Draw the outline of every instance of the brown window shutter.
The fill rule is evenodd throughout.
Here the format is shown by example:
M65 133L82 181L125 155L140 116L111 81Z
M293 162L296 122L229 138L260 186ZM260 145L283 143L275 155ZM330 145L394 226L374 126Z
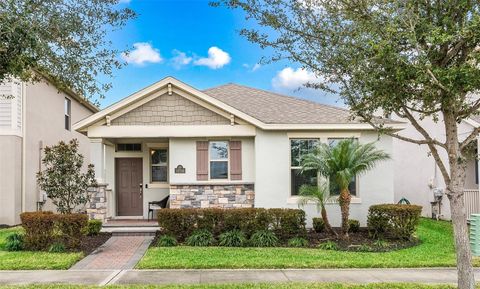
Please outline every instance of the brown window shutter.
M197 141L196 147L197 149L197 180L208 180L208 145L208 141Z
M229 142L230 150L230 176L231 180L242 180L242 148L241 141L231 141Z

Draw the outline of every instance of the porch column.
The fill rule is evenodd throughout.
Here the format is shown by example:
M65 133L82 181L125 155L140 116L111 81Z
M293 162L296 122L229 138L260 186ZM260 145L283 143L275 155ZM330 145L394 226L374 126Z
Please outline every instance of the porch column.
M476 162L475 166L476 170L475 173L477 174L476 176L477 184L477 188L479 191L480 193L480 166L479 168L480 162L480 135L477 135L477 155L475 161Z
M97 182L97 183L101 184L105 183L105 177L106 173L105 168L105 150L106 150L104 142L103 144L103 139L99 138L92 138L94 139L90 139L90 162L94 165L95 175Z

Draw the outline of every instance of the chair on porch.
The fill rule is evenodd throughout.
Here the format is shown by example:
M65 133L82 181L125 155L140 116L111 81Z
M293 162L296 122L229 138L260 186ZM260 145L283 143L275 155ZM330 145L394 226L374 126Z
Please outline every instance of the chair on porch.
M169 199L169 195L160 201L153 201L148 203L148 220L150 220L150 213L153 220L153 216L154 210L164 209L167 208L168 201Z

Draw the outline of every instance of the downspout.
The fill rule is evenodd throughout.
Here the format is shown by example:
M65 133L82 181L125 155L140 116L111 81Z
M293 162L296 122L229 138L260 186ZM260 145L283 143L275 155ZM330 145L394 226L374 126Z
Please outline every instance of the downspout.
M27 105L26 90L26 85L23 81L22 84L21 100L22 110L21 109L22 115L22 123L21 127L22 131L22 181L21 202L21 211L24 212L26 211L26 119L26 109Z

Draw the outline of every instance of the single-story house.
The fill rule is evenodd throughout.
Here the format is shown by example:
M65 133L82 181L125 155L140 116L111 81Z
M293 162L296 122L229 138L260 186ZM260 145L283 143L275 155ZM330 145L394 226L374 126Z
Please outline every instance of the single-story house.
M308 152L319 142L328 143L344 138L356 138L361 142L375 142L378 148L392 154L392 137L380 135L369 125L352 119L348 110L235 84L228 84L201 91L172 77L167 77L76 123L74 129L87 135L90 140L91 161L95 166L96 175L100 184L95 200L88 211L94 218L148 218L148 202L161 200L170 195L170 208L210 207L231 208L249 207L282 208L297 208L298 190L302 184L313 184L317 182L317 174L299 175L299 157ZM352 192L351 218L358 219L364 225L369 206L380 203L392 203L394 199L394 174L392 161L384 161L365 175L357 176ZM340 225L340 209L333 201L327 208L333 225ZM319 214L312 203L305 208L308 215L307 222ZM402 129L405 124L384 118L385 123L395 129Z

